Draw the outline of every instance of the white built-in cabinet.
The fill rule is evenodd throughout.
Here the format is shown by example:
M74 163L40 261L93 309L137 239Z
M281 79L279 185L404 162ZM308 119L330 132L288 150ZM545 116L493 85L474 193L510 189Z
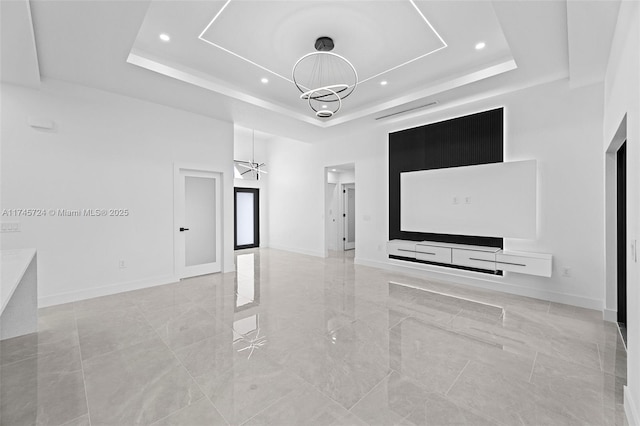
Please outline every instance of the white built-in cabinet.
M485 270L493 272L503 271L547 277L551 277L552 271L552 254L547 254L509 251L494 247L477 246L424 241L420 242L401 240L392 240L387 243L387 250L389 255L404 258L408 260L426 261L446 265L459 266Z

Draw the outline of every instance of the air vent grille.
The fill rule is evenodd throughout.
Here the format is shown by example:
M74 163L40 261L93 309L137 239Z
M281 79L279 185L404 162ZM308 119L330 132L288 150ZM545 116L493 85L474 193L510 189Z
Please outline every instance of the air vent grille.
M407 113L436 105L437 104L438 104L437 100L424 105L418 106L404 110L396 112L382 116L375 118L375 120L380 120Z

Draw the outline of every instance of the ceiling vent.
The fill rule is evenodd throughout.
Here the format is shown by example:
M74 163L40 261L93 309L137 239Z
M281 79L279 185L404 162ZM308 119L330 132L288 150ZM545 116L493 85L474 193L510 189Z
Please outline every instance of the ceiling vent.
M375 118L375 120L381 120L385 119L399 115L418 110L433 106L438 104L438 102L437 101L433 101L424 105L418 106L404 110L396 112Z

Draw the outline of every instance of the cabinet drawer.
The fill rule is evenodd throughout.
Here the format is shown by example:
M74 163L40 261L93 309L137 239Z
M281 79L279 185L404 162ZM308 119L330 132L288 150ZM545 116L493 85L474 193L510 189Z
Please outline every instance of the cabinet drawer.
M391 241L387 243L387 249L388 255L392 255L415 259L416 258L416 254L415 250L416 244L412 242L402 241Z
M498 270L534 275L547 277L551 277L551 256L539 257L533 257L500 253L496 255L496 266Z
M452 249L452 263L458 265L471 267L475 268L496 271L496 253L492 252L456 249Z
M452 249L451 248L428 245L417 243L415 247L416 253L416 259L420 260L433 262L450 264L452 259L451 254Z

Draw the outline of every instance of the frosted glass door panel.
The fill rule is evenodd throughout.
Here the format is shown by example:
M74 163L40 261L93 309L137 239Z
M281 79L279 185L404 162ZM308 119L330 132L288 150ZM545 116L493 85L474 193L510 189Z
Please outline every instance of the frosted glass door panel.
M185 176L185 224L189 229L185 236L185 266L191 266L212 263L217 261L216 244L216 183L215 178Z
M220 272L222 268L223 251L222 246L221 214L222 174L203 168L182 167L174 165L174 258L175 272L178 277L184 278Z
M344 234L343 236L344 250L351 250L355 248L355 189L352 183L342 186L344 195L343 202L343 215Z
M347 188L347 200L348 206L347 229L347 242L351 243L355 242L355 189L351 188Z
M236 192L236 209L237 230L236 245L239 246L251 245L255 244L254 237L254 214L255 208L254 204L255 200L254 194L250 192Z

